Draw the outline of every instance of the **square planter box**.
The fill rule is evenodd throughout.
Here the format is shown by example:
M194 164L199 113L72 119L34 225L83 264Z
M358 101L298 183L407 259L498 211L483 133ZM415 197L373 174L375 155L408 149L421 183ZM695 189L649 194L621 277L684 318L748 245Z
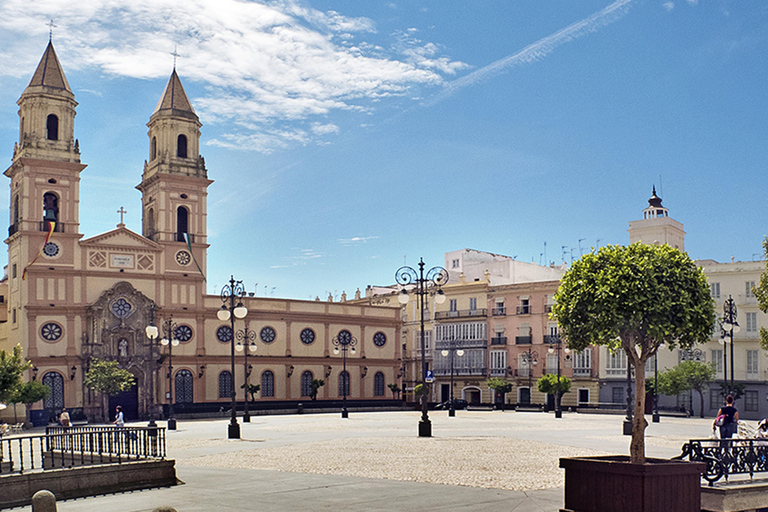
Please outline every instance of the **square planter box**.
M565 469L565 507L563 511L576 512L701 512L701 475L705 470L705 463L647 458L645 464L630 464L628 456L600 456L602 457L560 458L560 467Z

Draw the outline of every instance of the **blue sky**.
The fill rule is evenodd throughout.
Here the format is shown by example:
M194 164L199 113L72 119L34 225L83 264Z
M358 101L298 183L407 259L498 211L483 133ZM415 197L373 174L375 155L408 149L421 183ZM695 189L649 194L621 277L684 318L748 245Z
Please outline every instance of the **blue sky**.
M504 254L526 261L568 261L597 244L628 243L627 222L639 219L654 184L674 218L686 225L686 248L692 257L722 261L759 259L768 218L765 200L768 153L768 3L756 0L548 0L417 0L386 2L335 1L137 0L130 2L1 0L0 5L0 148L10 160L18 133L17 100L29 80L48 40L48 20L54 19L53 42L79 104L75 131L87 169L81 174L81 229L86 238L114 228L124 205L128 228L141 232L139 180L148 149L146 124L172 70L174 45L178 48L177 70L203 125L201 151L213 180L208 197L208 292L217 292L232 273L257 295L307 299L393 283L394 270L423 256L428 266L443 264L443 252L469 248ZM0 208L7 212L9 195L0 193Z

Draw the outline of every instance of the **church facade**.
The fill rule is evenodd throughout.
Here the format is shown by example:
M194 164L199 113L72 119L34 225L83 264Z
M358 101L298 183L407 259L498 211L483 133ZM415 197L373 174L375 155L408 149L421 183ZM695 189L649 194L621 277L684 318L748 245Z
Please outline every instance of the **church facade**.
M142 193L142 234L131 231L122 222L112 231L86 238L79 228L79 185L84 168L74 128L77 103L51 42L18 102L20 127L11 165L4 173L10 180L10 214L6 303L8 315L5 349L20 343L33 368L28 377L50 385L53 394L43 403L33 406L32 417L42 423L64 407L79 410L90 419L99 417L101 400L83 385L92 358L115 360L135 376L136 386L118 397L128 419L159 417L172 395L177 413L210 411L229 404L233 390L242 403L245 381L262 386L257 403L308 401L313 378L325 380L317 399L387 400L386 385L398 382L401 356L399 339L400 309L328 302L245 297L241 298L249 313L232 327L216 318L223 298L206 294L204 277L207 264L207 188L212 182L199 148L201 124L174 69L147 126L149 151L137 189ZM357 348L343 356L334 352L335 340L353 338ZM145 334L148 325L158 326L159 337L173 340L165 346ZM238 349L234 375L231 367L233 342Z

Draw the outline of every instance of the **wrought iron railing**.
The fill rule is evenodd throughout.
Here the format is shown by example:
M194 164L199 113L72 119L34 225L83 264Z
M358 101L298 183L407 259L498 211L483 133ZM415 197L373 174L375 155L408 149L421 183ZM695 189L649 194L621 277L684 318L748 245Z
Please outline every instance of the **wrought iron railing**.
M515 341L516 339L516 344L520 345L521 344L531 344L532 342L532 336L516 336Z
M462 310L452 311L441 311L435 312L435 319L461 318L474 317L487 317L487 308L479 308L477 309Z
M166 454L166 444L165 427L134 427L82 426L80 427L48 427L45 434L13 436L0 439L0 474L15 473L19 474L35 470L44 470L67 467L101 464L117 464L130 461L152 459L164 459Z
M708 481L710 486L724 476L727 480L729 475L736 474L749 474L751 479L756 472L768 472L768 439L749 439L733 438L731 439L705 439L691 440L682 446L682 453L672 459L686 459L692 461L706 463L706 471L703 476Z
M498 336L496 337L492 337L491 340L491 345L506 345L507 343L507 337L502 336Z

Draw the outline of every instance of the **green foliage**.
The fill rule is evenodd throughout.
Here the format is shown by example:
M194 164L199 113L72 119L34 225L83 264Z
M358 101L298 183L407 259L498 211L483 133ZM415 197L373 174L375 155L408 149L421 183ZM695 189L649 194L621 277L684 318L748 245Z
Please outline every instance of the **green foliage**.
M387 386L393 394L393 398L397 396L397 394L401 392L403 390L395 383L391 383L387 385Z
M29 405L35 403L48 397L51 391L49 386L45 385L38 381L32 381L22 384L18 389L12 401L14 403L20 403Z
M31 362L23 360L22 353L22 349L20 345L16 345L10 354L3 350L0 353L0 403L8 403L13 402L14 396L18 393L18 389L23 385L22 376L23 372L31 367Z
M549 374L545 374L537 380L538 391L547 394L556 395L559 393L560 396L570 391L571 385L571 380L568 378L561 375L559 379L559 387L558 384L558 379L557 375Z
M135 381L134 376L127 370L119 368L119 363L116 361L110 361L94 358L91 362L85 377L84 383L87 388L102 394L109 396L116 396L121 392L130 389Z
M708 341L715 322L714 304L710 296L708 282L702 270L694 264L688 255L666 245L650 245L636 243L629 246L606 246L577 260L563 277L552 310L552 317L558 321L561 337L565 339L569 348L580 351L591 345L603 345L612 350L623 350L627 355L629 364L640 371L635 372L634 418L630 448L630 460L634 463L645 463L645 445L644 434L647 423L644 416L645 385L644 363L656 353L661 345L688 349L695 344Z
M754 287L753 291L757 299L759 308L763 313L768 313L768 236L763 241L763 245L766 262L766 269L761 274L758 285ZM768 330L763 327L760 328L761 345L764 350L768 350Z
M417 398L423 395L428 395L430 391L430 387L429 385L417 384L414 388L414 394Z
M513 388L513 384L503 379L496 377L492 377L487 380L486 383L490 389L494 390L500 394L505 394L511 392Z
M716 376L716 367L714 363L705 363L694 361L682 361L676 366L658 374L658 379L659 393L670 396L675 396L681 393L693 390L701 392L708 387L708 384L714 381Z
M310 396L311 400L316 400L317 395L319 388L325 385L325 383L323 379L313 379L311 383L311 392Z
M260 384L247 384L247 394L250 394L252 403L253 402L255 402L255 396L260 390ZM246 388L246 384L241 385L241 389L245 389Z

